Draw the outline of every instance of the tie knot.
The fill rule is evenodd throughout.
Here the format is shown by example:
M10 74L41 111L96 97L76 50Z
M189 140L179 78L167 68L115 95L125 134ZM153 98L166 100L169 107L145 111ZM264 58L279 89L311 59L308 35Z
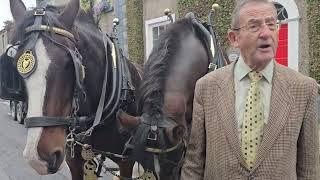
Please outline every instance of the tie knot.
M253 71L249 72L249 79L250 77L251 81L255 82L259 82L257 81L261 80L262 76L262 74L256 71Z

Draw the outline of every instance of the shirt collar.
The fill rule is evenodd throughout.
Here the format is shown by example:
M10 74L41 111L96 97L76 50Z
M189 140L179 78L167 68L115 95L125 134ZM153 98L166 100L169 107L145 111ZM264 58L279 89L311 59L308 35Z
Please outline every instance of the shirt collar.
M236 79L239 81L241 81L248 73L252 71L252 70L244 61L241 55L240 55L237 62L236 62L234 71ZM272 81L273 75L274 64L274 60L271 60L268 65L260 72L264 77L267 81L269 83L273 82Z

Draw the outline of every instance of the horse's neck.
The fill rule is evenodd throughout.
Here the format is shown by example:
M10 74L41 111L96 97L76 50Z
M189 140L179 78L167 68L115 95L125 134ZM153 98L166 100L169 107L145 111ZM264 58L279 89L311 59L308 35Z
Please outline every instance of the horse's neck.
M84 83L87 96L85 101L82 101L80 110L85 114L92 114L96 112L98 105L102 88L105 71L106 71L105 66L106 59L105 48L102 39L102 34L97 32L94 26L92 31L86 29L80 24L78 24L79 36L79 41L77 47L83 57L82 61L85 66L85 83Z

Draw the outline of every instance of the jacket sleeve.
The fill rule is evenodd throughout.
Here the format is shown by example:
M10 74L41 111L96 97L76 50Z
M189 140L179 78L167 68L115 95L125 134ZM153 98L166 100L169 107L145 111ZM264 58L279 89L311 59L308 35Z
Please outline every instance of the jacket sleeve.
M204 119L205 121L203 102L201 96L201 84L197 82L196 86L193 104L193 111L191 131L188 145L183 167L182 168L181 180L200 180L204 178L205 155L206 140L205 135L205 126Z
M320 172L319 159L319 140L318 115L317 110L318 106L317 100L318 96L318 90L317 83L314 81L308 85L306 91L310 92L303 121L298 140L297 155L297 172L298 180L320 180L319 170Z

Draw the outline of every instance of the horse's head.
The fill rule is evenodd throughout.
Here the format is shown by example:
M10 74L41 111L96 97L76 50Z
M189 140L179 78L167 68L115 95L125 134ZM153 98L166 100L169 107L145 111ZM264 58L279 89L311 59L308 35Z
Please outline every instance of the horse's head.
M12 44L19 45L13 63L17 68L19 73L23 76L28 98L28 106L27 119L34 118L28 129L27 142L23 154L28 163L40 174L49 174L58 171L65 158L66 132L66 125L61 118L67 118L72 114L74 93L77 82L77 71L75 60L75 40L72 34L72 28L79 9L79 0L71 0L69 4L63 9L58 9L51 6L45 6L28 11L21 0L10 0L10 7L16 26L12 38Z
M206 47L207 40L203 38L202 33L193 22L191 18L183 18L170 25L160 36L158 43L154 47L145 65L142 80L142 84L139 90L140 95L138 99L141 115L140 117L131 116L122 112L118 114L118 119L123 127L132 131L132 144L134 148L133 153L140 152L141 160L145 162L145 169L149 169L156 172L160 168L160 173L157 172L161 179L170 179L179 173L185 146L185 142L188 137L188 127L191 123L194 88L197 80L205 74L208 70L208 54L209 50ZM159 157L159 161L157 161L155 157ZM157 162L159 162L160 166L156 166Z

